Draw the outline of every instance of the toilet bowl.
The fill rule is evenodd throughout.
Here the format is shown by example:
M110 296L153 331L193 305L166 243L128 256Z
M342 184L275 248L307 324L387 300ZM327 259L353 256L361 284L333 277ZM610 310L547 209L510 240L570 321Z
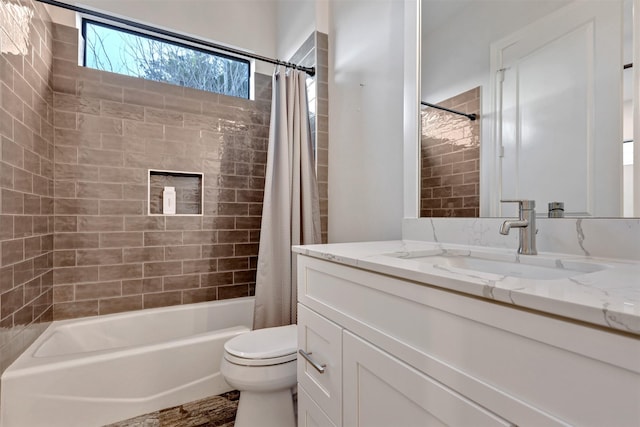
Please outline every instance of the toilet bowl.
M226 342L224 346L224 356L221 363L221 373L229 385L240 391L240 399L235 422L236 427L272 426L277 427L295 427L296 423L291 389L296 385L297 331L296 324L287 326L261 329L240 335Z

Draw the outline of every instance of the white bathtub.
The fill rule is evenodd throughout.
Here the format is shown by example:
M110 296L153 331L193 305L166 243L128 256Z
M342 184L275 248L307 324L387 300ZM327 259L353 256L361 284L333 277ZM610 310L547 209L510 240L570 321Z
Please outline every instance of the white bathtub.
M210 396L217 395L231 390L221 376L219 370L224 344L227 340L252 329L254 298L248 297L222 301L218 301L131 312L76 320L56 321L3 373L1 381L0 422L1 427L44 427L99 426Z

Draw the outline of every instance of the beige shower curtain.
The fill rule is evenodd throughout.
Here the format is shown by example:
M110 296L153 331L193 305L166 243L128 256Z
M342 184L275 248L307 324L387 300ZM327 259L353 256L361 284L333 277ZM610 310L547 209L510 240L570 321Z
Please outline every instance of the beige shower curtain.
M306 73L296 70L285 70L278 67L274 73L272 84L272 101L268 152L256 284L256 299L254 329L292 324L296 322L296 306L297 294L293 278L291 245L321 243L321 234L318 192L311 141L306 90Z

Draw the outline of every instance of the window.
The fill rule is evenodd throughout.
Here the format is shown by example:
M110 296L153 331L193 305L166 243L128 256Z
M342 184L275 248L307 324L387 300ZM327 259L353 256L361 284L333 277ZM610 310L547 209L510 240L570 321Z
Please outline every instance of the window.
M95 21L84 19L83 23L84 51L84 65L90 68L122 74L238 97L249 98L249 88L250 66L248 60L230 56L206 50Z

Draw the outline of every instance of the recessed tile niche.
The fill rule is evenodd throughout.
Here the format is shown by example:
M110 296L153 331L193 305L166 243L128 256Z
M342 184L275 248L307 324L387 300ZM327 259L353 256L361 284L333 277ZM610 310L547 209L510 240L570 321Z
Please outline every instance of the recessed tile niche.
M176 213L171 215L185 216L202 215L203 209L203 173L159 170L149 170L148 181L148 215L165 215L163 212L163 192L165 187L174 187L176 194Z

